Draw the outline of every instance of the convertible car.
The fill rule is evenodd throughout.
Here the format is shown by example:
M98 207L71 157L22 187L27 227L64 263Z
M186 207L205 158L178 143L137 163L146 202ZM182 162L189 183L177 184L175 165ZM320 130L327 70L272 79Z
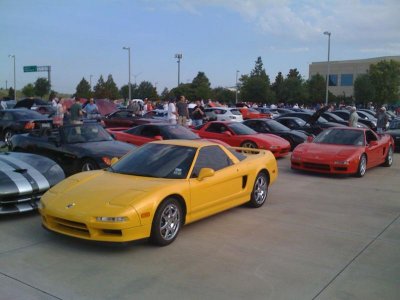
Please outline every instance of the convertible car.
M48 158L33 154L2 152L0 155L0 215L5 214L10 214L26 212L36 209L42 195L45 192L51 187L65 178L64 172L58 164Z
M120 157L124 155L135 148L135 146L114 140L110 134L96 122L92 122L75 125L67 125L52 129L37 130L27 134L14 135L11 139L9 148L13 151L26 152L40 154L48 157L59 163L67 175L83 171L109 167L113 157Z
M383 164L384 166L391 167L393 160L394 140L388 135L378 135L370 129L340 127L336 128L326 129L321 133L311 142L302 144L296 147L291 156L291 165L292 169L304 170L322 173L343 174L353 174L361 178L369 168Z
M183 225L187 224L242 204L247 203L252 207L260 207L266 202L269 185L274 182L278 174L277 163L271 152L263 150L254 150L257 154L244 154L237 152L242 149L225 148L221 145L205 141L170 140L148 143L127 155L107 169L81 173L68 178L48 191L42 198L40 208L44 227L52 231L78 238L91 240L113 242L124 242L150 237L155 244L165 246L174 241Z
M271 150L275 157L282 157L288 154L291 147L289 142L278 136L271 134L258 133L242 123L225 121L212 121L214 122L209 122L192 130L202 138L222 140L224 142L232 146L237 147L255 148Z

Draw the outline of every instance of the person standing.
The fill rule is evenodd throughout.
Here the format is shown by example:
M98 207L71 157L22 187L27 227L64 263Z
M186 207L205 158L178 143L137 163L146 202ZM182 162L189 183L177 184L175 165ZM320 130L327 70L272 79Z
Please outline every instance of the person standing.
M55 107L56 110L55 115L53 118L53 124L57 126L61 126L63 125L64 113L65 109L64 104L64 99L62 98L61 97L59 101L58 99L58 102Z
M169 102L168 107L168 112L167 119L168 117L168 122L172 124L177 124L178 112L177 114L175 103L175 99L173 99Z
M379 134L383 134L386 128L387 123L388 121L388 117L386 113L386 109L384 106L380 108L380 109L376 115L377 121L377 133Z
M187 120L189 117L188 105L187 105L185 96L181 95L179 101L176 105L177 110L178 114L178 124L184 126L188 125L187 124Z
M196 100L196 105L193 109L192 116L192 125L195 127L199 126L203 124L203 119L205 112L204 113L204 108L201 104L201 102L200 100Z
M88 119L95 119L97 114L99 114L98 108L96 104L94 103L94 99L92 98L90 98L89 102L85 107L83 110L85 112Z
M70 108L70 122L73 124L81 124L81 117L83 113L82 112L82 108L78 98L75 98L74 103Z
M352 108L351 106L350 112L349 123L349 127L357 127L358 119L359 117L356 111L356 107L354 105Z

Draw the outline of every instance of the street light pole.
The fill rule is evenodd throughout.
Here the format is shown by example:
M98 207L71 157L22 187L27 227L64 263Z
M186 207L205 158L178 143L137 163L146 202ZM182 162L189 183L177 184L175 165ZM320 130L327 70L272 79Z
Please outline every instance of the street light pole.
M235 97L235 103L239 102L238 101L238 78L239 70L237 70L236 73L236 82Z
M128 85L129 91L129 95L128 97L130 101L131 99L131 64L130 51L130 47L123 47L124 50L128 50L128 60L129 68L128 66L129 72L129 81Z
M183 57L181 53L179 54L175 54L175 58L179 60L177 60L178 66L178 87L180 84L180 62L182 58Z
M16 68L15 55L10 55L8 56L13 58L13 60L14 66L13 64L14 70L14 98L15 102L17 100L16 95Z
M326 86L325 106L326 105L328 104L328 91L329 85L330 67L330 42L331 32L326 31L325 30L324 35L328 35L328 51L327 68Z

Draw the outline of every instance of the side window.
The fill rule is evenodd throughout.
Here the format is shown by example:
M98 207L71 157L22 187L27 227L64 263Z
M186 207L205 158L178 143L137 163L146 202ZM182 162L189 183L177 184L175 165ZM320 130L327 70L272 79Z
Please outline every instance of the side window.
M369 130L370 131L366 131L366 141L368 145L371 141L375 141L377 140L377 136L372 132Z
M207 146L200 149L194 168L191 175L192 178L196 178L202 168L211 168L215 171L217 171L227 167L233 164L229 157L225 153L219 146Z
M224 124L218 123L214 123L210 124L206 130L206 131L211 132L217 133L221 133L228 130L228 129Z
M12 114L8 112L7 111L4 115L3 120L10 121L12 121L14 119Z
M144 127L141 132L141 135L145 137L154 137L158 135L160 135L160 130L156 127L150 126L146 126L148 127Z

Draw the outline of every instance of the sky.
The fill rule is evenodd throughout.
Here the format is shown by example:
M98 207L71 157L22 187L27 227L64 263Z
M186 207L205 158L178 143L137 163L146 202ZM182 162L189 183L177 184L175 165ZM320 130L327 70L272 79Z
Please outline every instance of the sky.
M131 82L151 81L160 94L165 87L169 89L176 87L178 79L178 64L174 56L178 53L182 53L180 82L184 83L191 82L198 72L204 72L209 79L212 87L231 87L235 85L237 70L239 76L251 73L257 57L261 56L266 71L272 83L279 71L285 76L291 68L297 68L304 79L308 79L309 63L327 60L328 46L328 36L323 34L326 30L331 32L330 61L400 55L400 0L343 0L329 1L319 0L109 0L0 0L0 88L13 86L13 59L9 55L15 55L17 90L41 77L47 77L47 72L23 73L23 66L51 66L52 89L61 93L74 93L77 85L83 77L95 85L102 74L105 79L110 73L118 87L128 83L128 51L122 47L131 47Z

